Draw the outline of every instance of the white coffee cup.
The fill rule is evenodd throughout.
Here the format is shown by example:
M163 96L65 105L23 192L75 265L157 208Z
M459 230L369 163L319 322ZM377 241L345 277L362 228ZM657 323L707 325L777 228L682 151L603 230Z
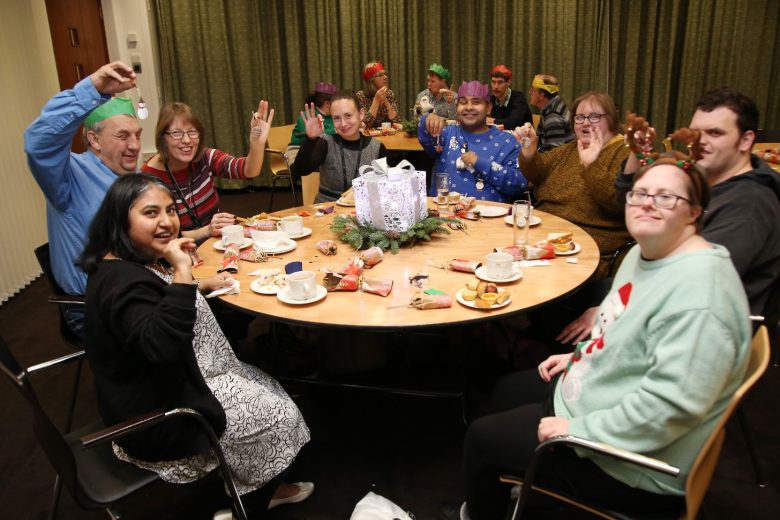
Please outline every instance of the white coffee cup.
M284 233L277 231L265 231L251 230L250 233L253 240L257 246L261 251L270 251L278 247L282 240L288 241L289 240Z
M381 128L384 130L390 130L392 127L392 123L390 122L384 122L381 124Z
M286 276L289 289L289 294L292 299L301 301L313 298L316 294L316 290L317 286L316 281L316 274L312 271L299 271Z
M303 217L296 215L291 216L287 216L280 219L277 224L278 229L289 236L297 236L303 234Z
M244 239L244 230L243 226L239 225L229 225L221 228L221 232L223 245L232 244L241 244Z
M512 277L513 257L511 254L502 252L493 252L485 256L487 260L486 265L487 276L493 279L500 280Z

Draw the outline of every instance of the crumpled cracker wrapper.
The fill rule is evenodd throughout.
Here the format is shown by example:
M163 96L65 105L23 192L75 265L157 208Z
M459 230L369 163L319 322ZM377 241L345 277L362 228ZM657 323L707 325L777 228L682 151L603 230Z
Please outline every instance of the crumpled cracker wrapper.
M416 308L422 310L444 308L450 308L452 305L452 300L450 296L446 294L428 294L424 292L418 292L412 297L411 305Z
M449 261L448 265L450 269L455 271L464 272L475 273L476 269L483 265L479 262L470 260L462 259L454 259Z
M377 246L374 246L361 253L360 257L364 264L364 268L370 268L382 261L383 257L383 252L381 248Z
M341 274L353 274L359 276L362 272L364 264L363 260L358 257L355 257L338 272Z
M511 254L513 257L514 261L528 260L547 259L555 258L555 253L554 246L547 242L540 242L535 245L514 246L494 248L496 252L503 252Z
M332 240L320 240L316 245L317 249L323 254L327 256L333 255L337 254L338 247L336 242Z
M324 277L322 282L324 286L329 292L338 291L357 291L359 284L359 278L357 274L327 273Z
M216 272L223 272L225 271L235 273L238 271L239 254L239 244L231 244L226 244L222 260L221 268Z
M374 278L370 279L365 278L361 280L361 290L368 293L377 294L384 297L388 296L392 289L393 283L393 279L378 279Z

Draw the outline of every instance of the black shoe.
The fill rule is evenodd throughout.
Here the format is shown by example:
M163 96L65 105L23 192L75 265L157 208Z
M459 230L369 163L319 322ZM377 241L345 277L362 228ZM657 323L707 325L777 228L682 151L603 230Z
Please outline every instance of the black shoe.
M458 504L447 504L442 506L439 510L439 520L461 520L461 516L460 514L463 504L462 502Z

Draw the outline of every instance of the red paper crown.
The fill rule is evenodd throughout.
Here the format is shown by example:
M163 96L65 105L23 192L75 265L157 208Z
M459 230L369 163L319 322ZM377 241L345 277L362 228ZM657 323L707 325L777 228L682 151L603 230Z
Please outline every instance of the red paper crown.
M511 80L512 76L512 71L503 64L499 64L491 69L491 77L492 77L498 74L504 75L507 81Z
M384 66L378 61L371 65L364 68L362 76L365 81L369 81L378 73L385 70Z

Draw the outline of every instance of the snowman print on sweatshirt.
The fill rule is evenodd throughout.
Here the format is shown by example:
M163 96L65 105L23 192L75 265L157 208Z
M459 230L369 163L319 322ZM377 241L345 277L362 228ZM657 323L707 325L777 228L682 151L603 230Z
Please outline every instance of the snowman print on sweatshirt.
M605 336L609 329L624 313L630 297L632 286L630 282L622 286L615 292L610 294L600 307L598 319L591 332L591 339L580 342L571 357L562 377L562 396L565 401L570 402L577 401L583 390L583 380L585 375L590 369L594 355L605 347Z

